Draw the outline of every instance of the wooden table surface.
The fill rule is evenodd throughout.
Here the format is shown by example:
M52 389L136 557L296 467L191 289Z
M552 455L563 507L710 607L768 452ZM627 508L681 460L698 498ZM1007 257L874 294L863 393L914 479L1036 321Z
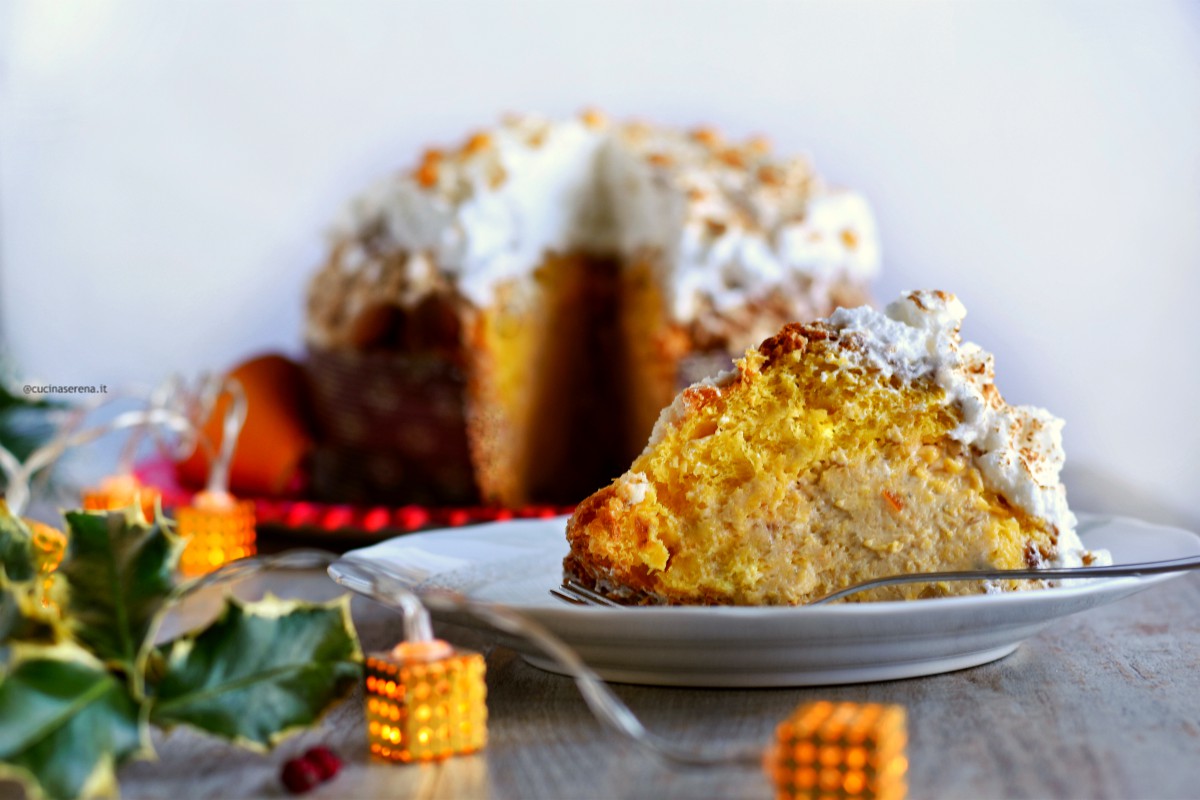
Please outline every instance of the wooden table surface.
M1188 575L1106 607L1061 620L999 662L950 674L874 684L797 689L705 690L617 686L617 691L649 728L684 742L721 740L767 745L776 724L801 702L817 699L902 703L909 711L910 798L1196 798L1200 789L1200 575ZM531 668L512 652L466 630L443 629L440 634L487 653L490 744L483 753L438 764L403 766L373 762L367 759L361 693L336 707L316 730L289 739L270 755L255 754L184 730L154 737L160 760L127 765L119 773L124 798L222 798L286 796L278 778L282 763L317 743L333 747L346 763L340 776L306 796L312 798L530 799L535 798L770 798L770 787L759 769L734 767L682 770L667 767L593 720L571 680ZM398 618L383 608L356 598L353 612L365 649L387 649L399 639ZM338 589L317 573L264 577L237 592L250 595L267 588L291 596L328 597Z

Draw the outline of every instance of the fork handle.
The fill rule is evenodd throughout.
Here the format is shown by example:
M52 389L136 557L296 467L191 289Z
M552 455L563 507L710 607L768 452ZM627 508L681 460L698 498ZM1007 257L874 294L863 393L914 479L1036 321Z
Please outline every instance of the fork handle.
M1129 564L1048 569L982 570L970 570L904 574L870 580L832 593L810 602L805 605L823 605L871 589L909 583L1001 579L1067 579L1128 577L1180 572L1200 568L1200 555L1184 558Z

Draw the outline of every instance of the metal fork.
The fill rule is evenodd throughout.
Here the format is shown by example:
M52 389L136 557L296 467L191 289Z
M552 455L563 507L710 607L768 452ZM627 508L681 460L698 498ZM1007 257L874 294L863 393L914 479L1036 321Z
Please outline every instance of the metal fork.
M1010 570L992 569L902 574L869 580L829 594L804 604L808 606L824 605L867 590L906 583L966 581L978 580L1113 578L1141 576L1181 572L1200 568L1200 555L1184 558L1129 564L1049 569L1020 569ZM564 579L562 586L550 589L551 595L574 605L620 607L624 606L572 580Z
M623 607L622 605L571 579L564 579L561 587L550 588L550 594L573 605L603 606L610 607Z

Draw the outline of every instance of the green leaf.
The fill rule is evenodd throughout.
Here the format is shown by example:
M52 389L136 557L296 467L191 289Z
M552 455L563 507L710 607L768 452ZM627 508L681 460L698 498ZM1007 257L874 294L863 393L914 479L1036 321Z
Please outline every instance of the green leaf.
M60 409L67 406L64 402L48 399L43 395L32 396L28 395L17 395L10 386L15 387L16 381L9 376L0 375L0 412L5 412L15 409Z
M254 749L268 749L296 729L313 724L321 714L350 691L360 675L362 654L350 620L348 597L324 604L280 600L270 596L257 603L245 603L229 597L220 616L207 628L172 642L166 651L165 671L151 709L151 721L164 726L185 723Z
M72 512L65 514L70 533L67 551L60 569L69 587L67 615L71 629L76 638L96 656L108 664L125 671L140 692L137 663L143 652L155 618L163 608L173 588L173 573L183 546L181 540L161 526L148 524L137 510L117 512Z
M126 686L83 650L74 645L61 644L51 647L22 646L15 649L14 664L0 683L0 776L17 778L32 797L69 798L116 793L115 768L129 758L149 749L146 728L139 718L139 707L127 693Z
M0 571L0 648L4 648L11 642L54 644L66 638L62 621L56 606L48 606L44 603L45 593L36 581L12 582ZM7 661L0 649L0 661Z
M19 581L32 579L37 570L32 543L32 534L27 525L19 518L11 514L6 503L0 498L0 563L4 568L3 572L10 580Z
M25 461L32 452L50 438L57 431L51 416L57 411L67 407L63 402L46 400L39 396L35 400L29 396L15 394L10 386L15 387L16 382L11 375L5 377L7 370L0 363L0 444L7 448L19 461Z

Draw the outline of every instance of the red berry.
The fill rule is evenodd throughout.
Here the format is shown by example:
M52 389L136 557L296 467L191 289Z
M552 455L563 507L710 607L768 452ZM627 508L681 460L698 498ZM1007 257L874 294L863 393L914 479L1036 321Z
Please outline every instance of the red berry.
M302 758L314 766L321 780L328 781L338 774L342 765L341 759L331 750L323 745L312 748L305 752Z
M315 763L303 758L287 760L283 768L281 776L282 782L289 792L293 794L300 794L311 790L321 782L322 778Z

